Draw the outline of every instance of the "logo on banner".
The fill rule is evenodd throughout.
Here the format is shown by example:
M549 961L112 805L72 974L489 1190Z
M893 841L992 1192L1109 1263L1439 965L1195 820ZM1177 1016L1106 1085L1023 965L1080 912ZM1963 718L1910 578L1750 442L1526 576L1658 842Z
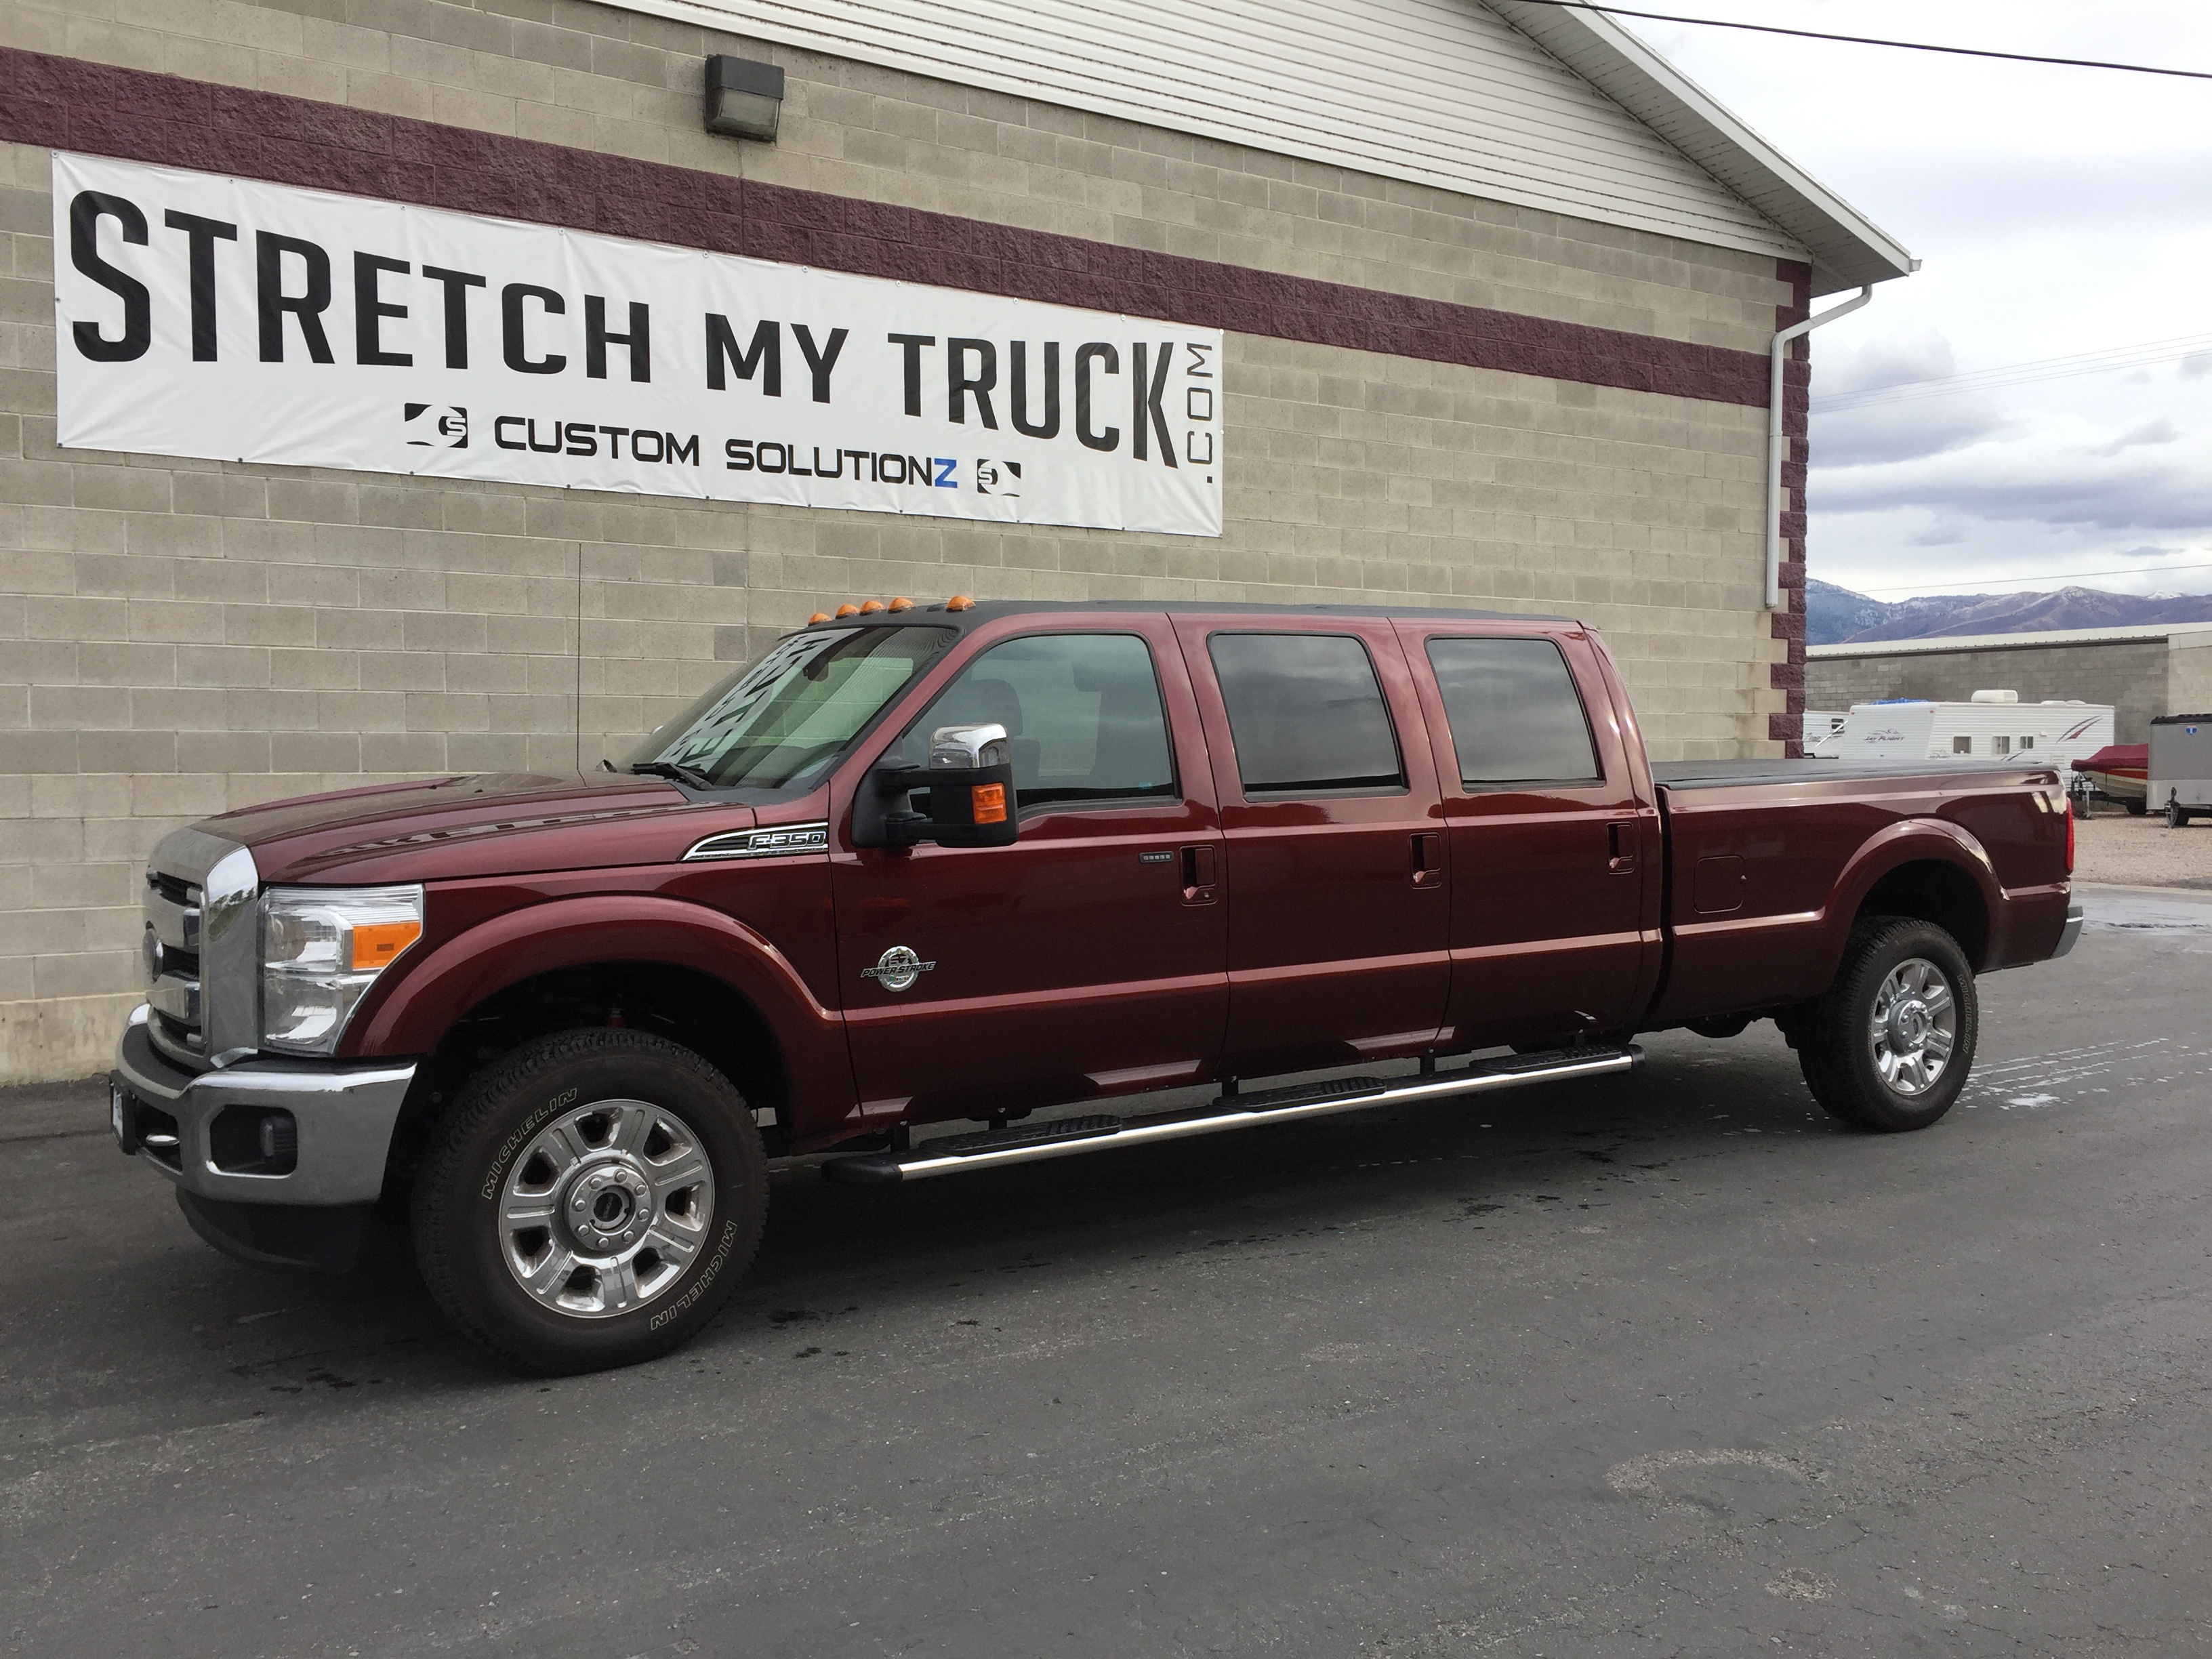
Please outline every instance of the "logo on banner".
M410 446L456 448L468 447L468 411L465 407L436 405L410 402L404 405L404 428L408 434L406 441Z
M1019 462L994 460L979 458L975 465L976 492L980 495L994 495L1006 498L1019 498L1022 465Z

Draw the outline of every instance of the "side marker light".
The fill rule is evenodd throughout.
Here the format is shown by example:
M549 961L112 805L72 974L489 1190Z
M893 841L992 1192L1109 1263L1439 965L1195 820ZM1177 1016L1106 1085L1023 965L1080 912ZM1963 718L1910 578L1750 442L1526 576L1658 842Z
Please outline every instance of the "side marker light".
M410 920L392 922L356 924L351 930L351 968L356 972L382 969L421 937L423 928L419 921Z

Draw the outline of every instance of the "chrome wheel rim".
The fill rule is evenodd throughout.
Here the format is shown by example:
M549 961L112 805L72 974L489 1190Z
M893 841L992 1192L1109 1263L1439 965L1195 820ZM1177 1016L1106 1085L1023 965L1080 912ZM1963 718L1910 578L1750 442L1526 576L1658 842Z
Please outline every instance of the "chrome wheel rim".
M698 1138L680 1116L661 1106L617 1098L573 1108L538 1133L509 1169L498 1213L501 1255L516 1282L539 1305L566 1317L598 1320L631 1312L665 1294L696 1257L712 1223L715 1194L712 1170Z
M1870 1039L1875 1068L1887 1087L1902 1097L1917 1097L1934 1087L1948 1068L1956 1041L1956 1001L1948 978L1936 963L1923 958L1911 958L1891 969L1877 992L1872 1012Z

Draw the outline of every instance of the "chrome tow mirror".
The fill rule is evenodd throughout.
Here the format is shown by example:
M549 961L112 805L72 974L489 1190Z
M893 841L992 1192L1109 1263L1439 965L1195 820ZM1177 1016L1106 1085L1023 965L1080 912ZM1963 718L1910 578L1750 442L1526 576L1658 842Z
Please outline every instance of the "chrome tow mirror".
M853 839L855 846L902 848L930 840L947 847L976 848L1010 845L1018 839L1018 825L1009 735L1002 723L982 723L937 727L933 733L926 767L909 766L900 757L876 767L854 800ZM913 811L913 798L918 792L925 795L925 811Z

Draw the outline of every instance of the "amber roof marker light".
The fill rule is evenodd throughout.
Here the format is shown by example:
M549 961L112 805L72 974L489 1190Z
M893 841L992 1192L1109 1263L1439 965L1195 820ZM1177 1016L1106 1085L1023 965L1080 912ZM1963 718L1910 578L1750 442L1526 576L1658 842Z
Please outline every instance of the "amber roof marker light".
M892 598L886 609L892 613L900 613L915 608L915 602L909 598L902 596Z
M956 594L946 602L945 608L947 611L964 611L973 608L975 602L971 597L963 594Z
M809 626L833 620L830 612L817 610L808 619Z
M838 606L835 615L835 619L842 619L860 614L860 607L848 602Z
M859 608L860 614L871 615L884 612L886 608L882 601L872 599L862 603Z

